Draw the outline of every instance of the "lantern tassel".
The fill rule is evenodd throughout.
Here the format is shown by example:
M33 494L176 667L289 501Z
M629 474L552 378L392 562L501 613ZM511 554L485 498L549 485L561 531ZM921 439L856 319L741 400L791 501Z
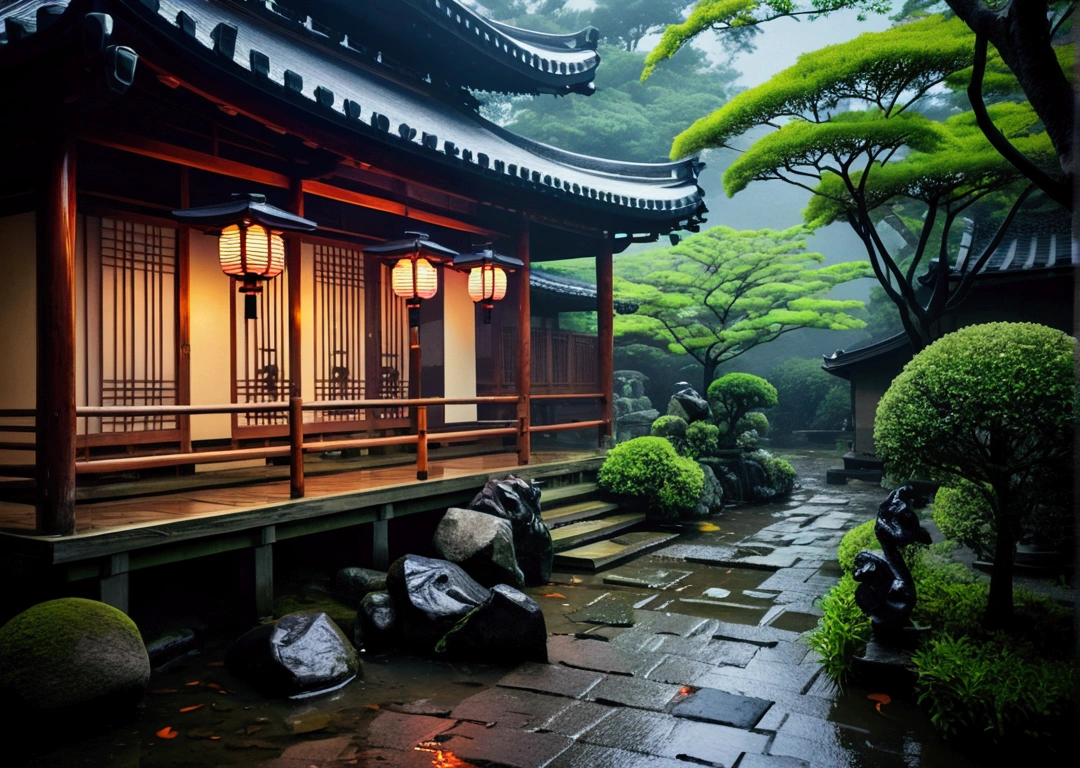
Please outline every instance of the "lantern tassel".
M245 305L245 320L258 320L258 312L257 295L253 293L245 293L244 301Z

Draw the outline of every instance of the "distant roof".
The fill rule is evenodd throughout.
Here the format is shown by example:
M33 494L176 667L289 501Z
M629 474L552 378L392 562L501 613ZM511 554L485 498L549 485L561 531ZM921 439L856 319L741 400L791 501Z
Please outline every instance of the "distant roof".
M158 57L174 62L209 85L262 100L273 100L276 107L303 111L305 120L332 121L338 130L453 169L488 180L523 189L537 200L564 201L590 215L603 216L597 224L616 234L648 234L651 238L698 223L706 210L697 180L701 165L695 159L657 164L629 163L575 154L518 136L485 119L464 104L448 101L445 87L408 78L369 49L354 48L347 33L319 28L306 15L302 24L273 2L212 0L17 0L0 9L6 32L0 47L0 67L47 54L48 47L33 44L40 19L63 20L68 34L80 33L73 17L92 11L124 18L111 42L132 46L143 60L153 63Z
M885 355L889 353L908 349L910 354L911 341L905 332L851 351L838 350L830 355L824 355L823 367L825 371L844 378L849 378L848 366Z
M558 310L563 312L584 311L595 311L597 307L597 293L596 286L576 279L542 272L534 269L530 273L530 288L534 303L538 300L543 303L546 298L558 304ZM617 314L633 314L639 307L631 302L615 300L615 309Z

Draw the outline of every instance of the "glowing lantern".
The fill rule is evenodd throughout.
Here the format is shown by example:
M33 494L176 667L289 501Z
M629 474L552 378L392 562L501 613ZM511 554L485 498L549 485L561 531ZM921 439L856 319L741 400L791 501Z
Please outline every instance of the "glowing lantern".
M392 288L395 295L408 301L434 298L437 292L438 282L437 270L426 258L402 258L397 262L392 271Z
M419 327L419 311L422 300L434 298L438 290L438 274L435 264L452 262L458 256L457 252L431 241L427 234L419 232L406 232L407 238L366 248L364 252L394 263L391 273L391 285L395 295L406 300L406 305L409 311L409 323L411 328Z
M285 251L282 231L311 231L317 226L314 222L292 215L265 202L265 196L253 194L234 195L231 202L212 206L174 211L174 215L184 224L219 231L219 262L223 272L241 282L239 290L245 297L245 319L257 319L257 295L262 292L262 282L280 275L285 268Z
M488 325L491 321L491 315L495 302L505 297L507 289L507 273L524 265L520 260L500 254L488 247L475 253L458 256L454 261L454 268L462 271L469 270L468 288L470 297L484 309L484 322Z

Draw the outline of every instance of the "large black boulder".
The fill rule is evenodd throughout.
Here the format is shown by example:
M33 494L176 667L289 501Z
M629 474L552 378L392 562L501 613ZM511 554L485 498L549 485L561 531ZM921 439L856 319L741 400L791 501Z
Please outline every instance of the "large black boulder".
M554 556L554 549L550 533L545 525L541 515L540 502L541 491L539 487L513 475L509 475L504 479L490 479L469 505L471 509L508 520L512 527L516 558L527 586L537 586L545 584L550 580Z
M372 652L378 652L395 647L400 634L396 609L388 592L381 591L367 593L360 602L354 632L354 646Z
M387 590L392 598L403 640L408 645L418 650L430 651L444 634L450 630L462 617L489 599L490 591L476 582L460 567L450 562L413 555L407 555L392 563L387 575Z
M507 585L497 585L492 590L488 601L462 618L436 646L436 652L454 659L500 663L517 663L525 661L547 663L547 635L545 622L540 606L530 597Z
M682 418L689 424L711 418L711 409L709 403L688 382L680 382L675 385L678 389L672 396L669 405L668 413Z
M327 614L316 611L303 611L284 616L276 622L262 625L241 636L227 652L225 662L231 672L250 683L267 696L294 697L308 696L338 688L353 679L360 670L359 659L348 639Z
M367 593L385 591L386 573L379 571L356 567L340 569L335 578L335 591L349 606L357 606Z
M508 584L517 588L524 588L524 577L516 558L512 526L508 520L473 510L450 508L443 517L433 537L433 547L441 557L460 566L481 585L491 588L497 584Z

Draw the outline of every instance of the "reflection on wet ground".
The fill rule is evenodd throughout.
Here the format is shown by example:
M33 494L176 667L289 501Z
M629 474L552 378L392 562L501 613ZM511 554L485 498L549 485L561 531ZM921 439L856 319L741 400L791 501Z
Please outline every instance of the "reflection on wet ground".
M924 714L897 696L879 711L865 690L834 691L799 634L815 625L820 611L814 603L840 576L833 560L839 539L848 528L873 517L884 491L863 482L826 490L821 479L836 460L827 453L806 452L791 456L803 486L785 503L729 509L706 523L681 525L679 538L664 548L599 574L557 572L547 587L529 590L543 608L549 633L549 664L525 664L516 668L445 662L399 654L363 655L364 679L324 697L297 702L264 700L221 666L229 638L208 638L197 655L170 671L154 674L149 696L133 721L26 758L30 766L258 766L296 768L351 765L420 766L686 767L695 764L744 768L962 766L970 764L938 740ZM156 736L167 726L177 733L175 739Z

